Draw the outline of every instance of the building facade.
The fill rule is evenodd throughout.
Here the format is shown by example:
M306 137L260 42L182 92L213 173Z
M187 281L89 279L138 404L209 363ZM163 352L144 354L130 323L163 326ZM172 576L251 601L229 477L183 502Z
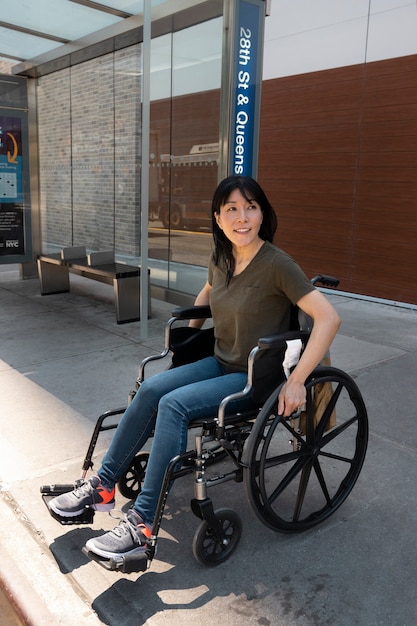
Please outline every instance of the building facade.
M417 3L400 0L316 0L271 0L265 30L258 177L278 214L279 228L275 242L298 260L308 275L327 273L339 277L341 292L417 305L417 184L415 177L417 162ZM41 239L42 252L52 252L68 245L86 245L89 250L114 249L118 259L133 263L141 262L140 176L141 170L141 104L143 45L138 29L70 56L70 62L46 64L27 80L36 81L36 93ZM154 295L170 298L174 292L193 298L204 282L206 265L211 248L210 221L210 199L219 176L222 94L223 2L208 2L153 30L151 50L149 193L149 264Z

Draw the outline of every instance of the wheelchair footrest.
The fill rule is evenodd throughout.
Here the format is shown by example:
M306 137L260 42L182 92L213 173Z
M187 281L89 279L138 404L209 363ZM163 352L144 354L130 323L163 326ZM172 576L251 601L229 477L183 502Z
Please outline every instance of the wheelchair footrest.
M109 571L116 571L127 574L146 571L150 565L152 558L150 553L155 551L152 548L148 551L139 555L129 555L109 558L102 557L88 550L84 547L82 551L87 557L96 562L101 566Z
M50 500L59 495L72 491L77 485L73 484L53 484L49 485L44 485L40 487L41 496L51 516L62 525L69 525L92 524L94 519L95 511L91 508L86 508L81 514L71 517L63 517L53 511L49 506Z
M64 493L67 493L73 490L78 486L74 483L68 484L62 484L56 483L54 484L44 485L40 487L40 491L42 495L45 495L53 497L60 495Z

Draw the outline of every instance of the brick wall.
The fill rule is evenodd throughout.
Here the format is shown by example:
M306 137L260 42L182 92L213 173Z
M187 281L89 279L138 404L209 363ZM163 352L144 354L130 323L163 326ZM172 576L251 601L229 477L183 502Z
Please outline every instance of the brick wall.
M73 242L72 233L72 172L71 123L70 70L66 69L44 77L39 80L37 91L40 188L41 230L43 243L64 246L85 242ZM48 251L47 246L43 251Z
M93 250L115 249L118 254L135 255L139 254L140 140L140 47L134 46L43 77L39 81L37 93L38 103L38 118L42 237L44 248L68 245L84 245Z

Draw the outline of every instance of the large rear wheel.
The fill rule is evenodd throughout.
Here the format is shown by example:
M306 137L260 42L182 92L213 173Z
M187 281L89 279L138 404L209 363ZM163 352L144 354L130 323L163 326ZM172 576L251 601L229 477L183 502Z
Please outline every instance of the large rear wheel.
M273 530L292 533L306 530L325 520L340 507L352 490L360 474L366 453L368 437L368 422L366 408L356 383L344 372L332 367L318 367L306 381L307 399L305 410L300 415L284 418L277 414L278 397L281 386L273 392L261 410L246 444L243 458L245 487L248 498L254 510L261 521Z

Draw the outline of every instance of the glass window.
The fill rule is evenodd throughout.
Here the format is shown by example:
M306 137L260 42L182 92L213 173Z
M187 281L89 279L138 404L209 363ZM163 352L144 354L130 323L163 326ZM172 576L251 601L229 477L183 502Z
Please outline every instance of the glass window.
M162 249L170 263L166 266L167 276L160 272L160 278L170 288L187 292L190 288L190 276L194 276L193 291L197 292L206 277L206 267L211 248L211 199L218 179L220 99L222 27L222 19L218 18L154 40L152 44L151 63L151 126L150 185L151 193L149 235L150 256L160 254ZM193 272L186 266L194 266Z
M41 205L42 250L50 253L71 245L85 245L88 251L114 249L118 260L140 264L141 218L141 110L142 44L137 44L41 77L38 81L38 121ZM210 217L211 199L218 179L222 19L216 19L154 39L151 46L151 98L149 222L148 242L151 283L193 295L198 292L206 278L206 267L211 248Z

